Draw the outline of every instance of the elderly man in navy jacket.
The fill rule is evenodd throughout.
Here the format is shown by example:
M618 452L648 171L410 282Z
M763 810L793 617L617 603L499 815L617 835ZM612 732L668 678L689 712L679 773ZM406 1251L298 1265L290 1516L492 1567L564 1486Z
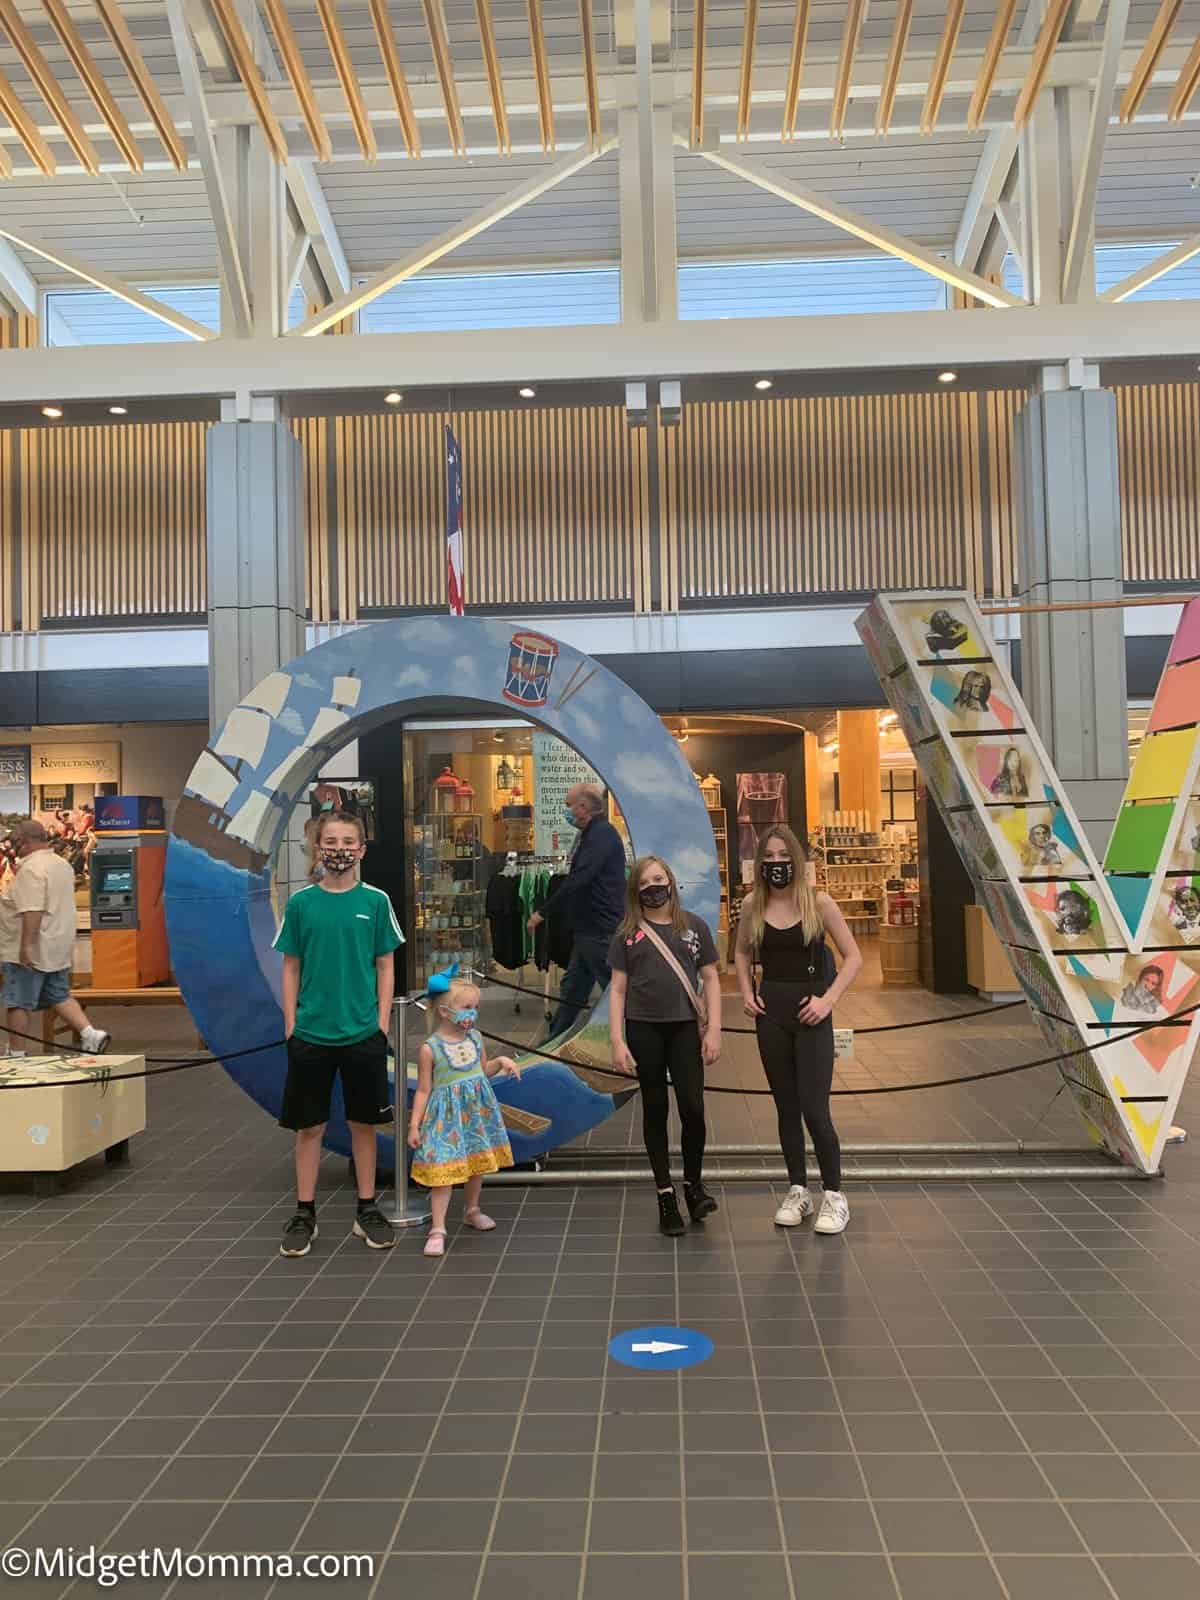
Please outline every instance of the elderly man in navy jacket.
M607 956L610 943L623 914L626 877L624 844L618 832L605 816L606 804L603 792L593 784L578 784L565 797L567 810L580 835L566 880L529 920L529 930L533 933L547 915L557 912L566 915L573 939L571 959L561 984L560 1004L550 1026L549 1038L560 1036L586 1009L594 984L606 989L612 975Z

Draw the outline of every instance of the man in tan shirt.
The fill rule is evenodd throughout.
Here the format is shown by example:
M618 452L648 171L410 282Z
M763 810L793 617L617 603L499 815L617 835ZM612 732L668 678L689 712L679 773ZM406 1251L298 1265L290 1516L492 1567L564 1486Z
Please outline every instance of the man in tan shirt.
M33 1012L53 1008L77 1034L85 1051L100 1055L109 1047L110 1034L91 1026L81 1006L70 995L70 979L76 927L75 871L53 851L45 828L35 820L16 823L9 836L19 861L16 873L0 898L0 973L3 979L0 1001L8 1006L9 1054L27 1054Z

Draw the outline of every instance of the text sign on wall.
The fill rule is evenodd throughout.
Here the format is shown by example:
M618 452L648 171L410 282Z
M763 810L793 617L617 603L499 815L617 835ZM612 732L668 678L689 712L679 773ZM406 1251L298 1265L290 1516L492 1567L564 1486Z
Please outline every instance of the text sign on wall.
M32 763L31 780L34 785L55 787L67 784L120 783L120 743L71 742L59 743L32 745Z
M30 746L0 746L0 816L28 817L31 802L30 783Z
M569 854L577 839L577 830L566 821L565 798L569 790L582 783L602 784L594 769L568 744L551 734L535 731L533 741L535 852L540 855Z

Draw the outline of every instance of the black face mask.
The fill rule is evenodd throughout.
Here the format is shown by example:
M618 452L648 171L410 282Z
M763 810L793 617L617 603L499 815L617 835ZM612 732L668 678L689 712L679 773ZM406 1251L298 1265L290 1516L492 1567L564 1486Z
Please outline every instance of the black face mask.
M670 898L670 886L663 884L648 886L639 890L639 899L642 906L647 909L660 909L666 905Z
M772 889L786 889L792 884L794 877L794 864L789 860L783 861L763 861L761 868L761 876L768 887Z

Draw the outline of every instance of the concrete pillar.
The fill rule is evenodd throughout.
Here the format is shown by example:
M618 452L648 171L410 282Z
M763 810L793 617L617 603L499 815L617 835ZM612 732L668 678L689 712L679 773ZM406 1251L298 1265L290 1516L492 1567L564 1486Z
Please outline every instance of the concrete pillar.
M217 422L209 431L207 449L207 548L209 645L210 721L215 730L227 714L264 676L304 651L305 631L302 456L300 444L285 422L242 419ZM273 409L264 402L254 401L256 411Z
M1123 591L1115 395L1096 387L1096 371L1073 362L1069 369L1050 369L1017 419L1014 443L1020 514L1018 565L1020 599L1028 603L1118 599ZM1093 845L1102 851L1119 806L1128 771L1127 698L1122 610L1116 609L1021 616L1022 691L1043 740Z

